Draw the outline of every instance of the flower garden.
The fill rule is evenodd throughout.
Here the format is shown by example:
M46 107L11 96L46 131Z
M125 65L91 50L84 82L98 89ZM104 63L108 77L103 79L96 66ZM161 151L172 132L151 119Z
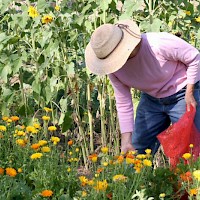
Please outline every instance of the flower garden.
M161 150L154 158L151 154L151 150L146 148L146 154L137 154L137 152L120 153L120 134L115 105L115 101L112 88L107 77L96 77L87 70L84 63L84 49L93 30L101 24L108 22L114 22L119 19L132 18L137 21L142 31L166 31L175 34L200 49L200 1L180 0L176 1L158 0L101 0L73 0L51 1L40 0L36 1L17 1L5 0L0 3L0 81L1 85L0 92L0 199L17 200L35 200L46 199L71 200L98 199L129 200L133 199L148 200L174 200L185 199L196 200L200 199L200 159L195 160L192 153L194 145L190 144L189 151L182 155L180 162L175 168L171 166ZM140 97L140 91L132 90L133 101L136 108Z

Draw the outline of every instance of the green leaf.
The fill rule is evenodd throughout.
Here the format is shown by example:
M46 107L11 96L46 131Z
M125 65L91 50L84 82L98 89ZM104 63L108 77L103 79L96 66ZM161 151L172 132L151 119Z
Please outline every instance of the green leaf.
M8 79L8 74L10 74L12 72L11 67L11 66L7 64L8 65L6 65L2 68L0 70L0 76L5 83L7 83Z
M31 106L23 105L17 110L17 113L22 116L25 116L33 114L34 112L33 108Z
M32 84L32 88L35 93L40 94L41 90L41 84L37 79L35 80L34 80Z
M64 121L60 121L60 124L62 124L62 132L64 132L68 130L71 126L72 122L71 114L72 113L69 112L65 113L63 120Z
M67 67L67 74L73 76L75 74L74 67L75 67L73 62L72 62L68 64Z
M47 0L38 0L37 5L37 7L38 11L43 12L44 10L48 5L46 1Z

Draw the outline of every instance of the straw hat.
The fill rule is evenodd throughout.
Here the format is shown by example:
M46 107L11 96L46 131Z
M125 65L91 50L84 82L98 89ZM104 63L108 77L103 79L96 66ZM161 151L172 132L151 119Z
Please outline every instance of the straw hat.
M85 53L85 59L86 65L92 73L99 75L103 75L112 73L118 70L124 65L132 51L133 51L141 39L140 29L134 21L130 20L121 20L123 21L118 21L115 25L111 24L106 24L102 25L95 30L92 35L91 39L86 48Z

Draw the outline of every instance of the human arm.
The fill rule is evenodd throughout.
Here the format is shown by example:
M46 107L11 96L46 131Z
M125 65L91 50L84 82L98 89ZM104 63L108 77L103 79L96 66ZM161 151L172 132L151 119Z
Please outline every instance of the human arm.
M117 112L119 120L120 127L121 133L121 152L126 153L127 151L131 151L135 149L133 148L132 143L132 134L134 126L133 107L132 98L130 90L130 88L122 83L114 74L110 74L109 77L110 80L114 90L115 95Z

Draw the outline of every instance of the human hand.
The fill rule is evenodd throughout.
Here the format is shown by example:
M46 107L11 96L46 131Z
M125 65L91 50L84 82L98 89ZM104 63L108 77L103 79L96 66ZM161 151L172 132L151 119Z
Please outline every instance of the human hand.
M191 111L190 110L191 105L192 107L196 108L197 104L197 103L195 99L193 94L194 86L193 84L188 84L187 87L185 97L187 111Z
M135 150L132 144L132 133L123 133L121 137L121 153L125 154L130 151L134 151Z

